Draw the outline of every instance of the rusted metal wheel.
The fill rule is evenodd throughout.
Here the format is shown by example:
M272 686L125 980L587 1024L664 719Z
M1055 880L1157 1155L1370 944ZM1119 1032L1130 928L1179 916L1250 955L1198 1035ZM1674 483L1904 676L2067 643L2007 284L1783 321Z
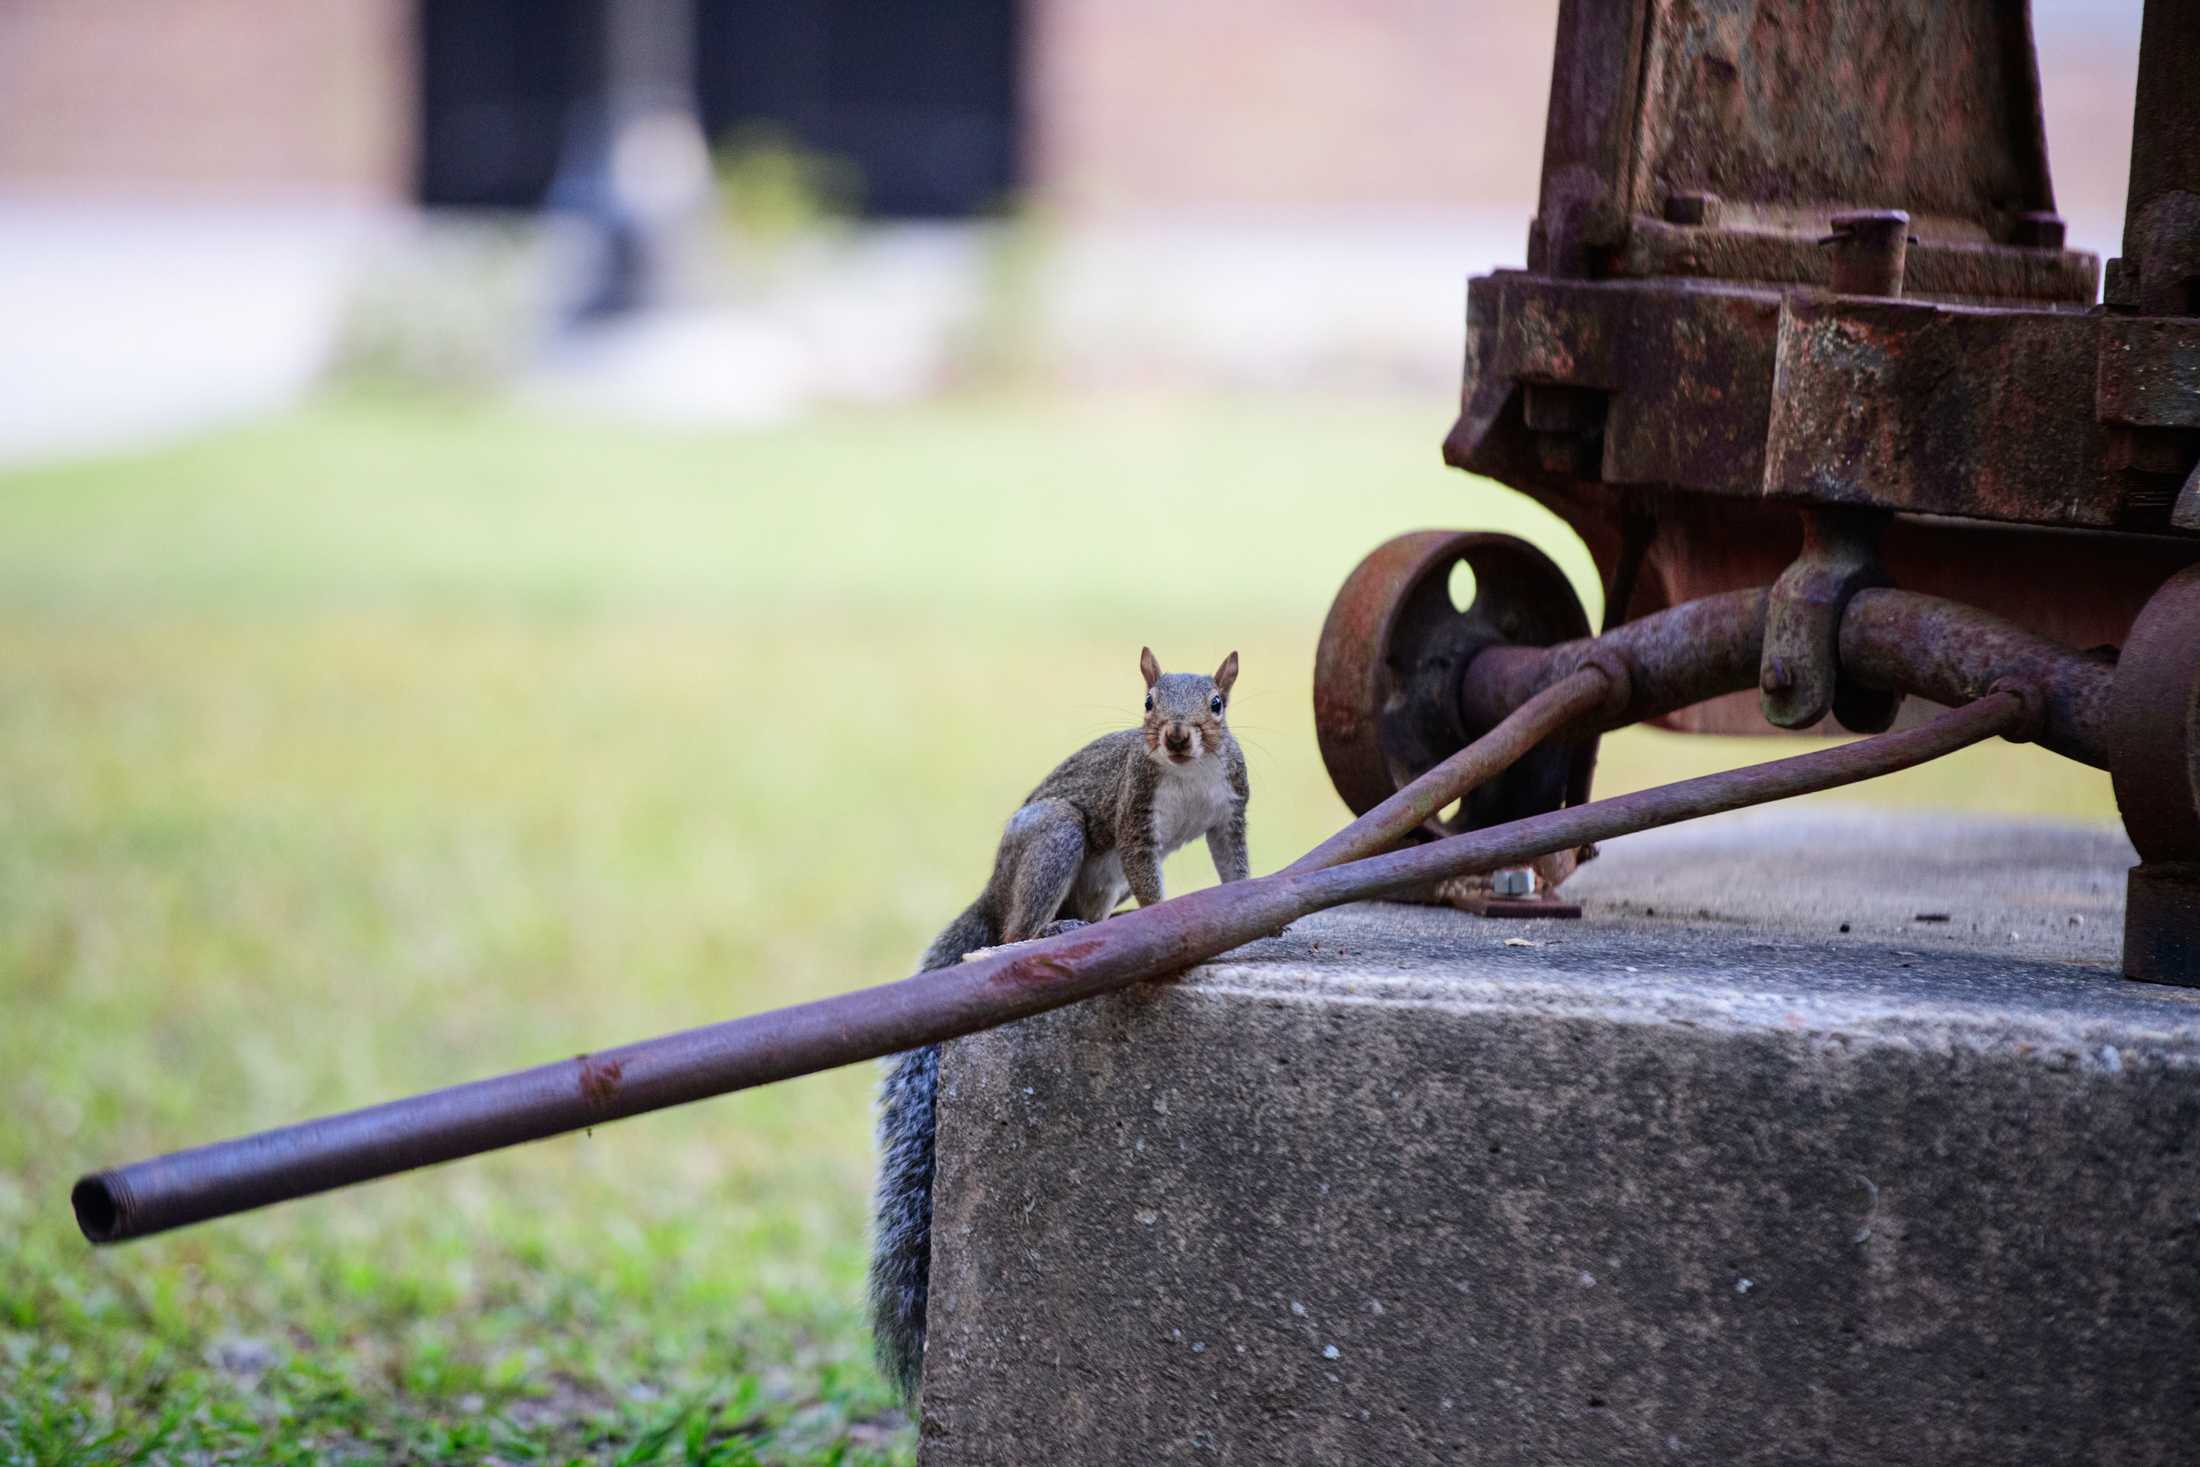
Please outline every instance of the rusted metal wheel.
M2174 575L2146 602L2118 658L2110 699L2110 766L2118 805L2142 864L2132 871L2128 889L2124 960L2126 973L2133 978L2200 986L2200 566Z
M1543 646L1588 635L1588 618L1562 571L1536 547L1509 535L1425 530L1400 536L1375 549L1348 577L1331 608L1320 639L1315 670L1315 709L1320 749L1334 785L1354 813L1363 813L1486 730L1467 726L1458 703L1459 676L1476 653L1492 643ZM1450 818L1430 823L1431 833L1454 833L1556 808L1566 802L1571 771L1582 759L1582 744L1539 748L1502 777L1470 795ZM1475 595L1465 608L1453 604L1452 570L1463 562L1473 574Z
M2111 696L2111 770L2118 803L2133 842L2146 861L2200 862L2200 566L2170 578L2143 607L2118 657Z

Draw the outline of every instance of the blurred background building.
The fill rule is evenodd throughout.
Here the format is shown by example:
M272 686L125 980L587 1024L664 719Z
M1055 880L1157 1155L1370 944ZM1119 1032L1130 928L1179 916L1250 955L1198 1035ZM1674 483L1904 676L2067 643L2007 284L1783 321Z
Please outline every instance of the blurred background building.
M312 8L228 0L0 0L0 454L24 455L267 404L340 360L524 380L544 392L668 417L772 417L818 398L907 396L982 370L1068 381L1450 390L1465 275L1520 258L1535 191L1556 0L1202 0L348 0ZM2115 253L2126 165L2139 0L2042 0L2034 7L2056 178L2074 245ZM618 332L575 335L546 325L639 313Z

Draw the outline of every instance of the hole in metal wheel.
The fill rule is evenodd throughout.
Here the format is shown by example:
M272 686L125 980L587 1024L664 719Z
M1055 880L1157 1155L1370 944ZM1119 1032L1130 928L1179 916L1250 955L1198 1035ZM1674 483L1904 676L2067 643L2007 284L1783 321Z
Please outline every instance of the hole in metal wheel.
M1452 604L1457 611L1464 613L1471 609L1478 595L1477 580L1472 566L1464 559L1454 563L1448 574L1447 589Z

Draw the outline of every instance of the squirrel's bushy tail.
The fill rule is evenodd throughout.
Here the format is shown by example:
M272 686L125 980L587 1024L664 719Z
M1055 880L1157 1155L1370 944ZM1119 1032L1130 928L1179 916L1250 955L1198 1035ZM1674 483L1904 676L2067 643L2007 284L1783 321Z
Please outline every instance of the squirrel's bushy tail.
M940 1047L930 1045L893 1057L881 1088L878 1117L880 1159L869 1288L875 1348L881 1367L911 1404L918 1394L925 1342L934 1166L935 1101ZM970 951L997 943L999 935L986 915L973 905L943 931L922 958L922 971L952 966Z

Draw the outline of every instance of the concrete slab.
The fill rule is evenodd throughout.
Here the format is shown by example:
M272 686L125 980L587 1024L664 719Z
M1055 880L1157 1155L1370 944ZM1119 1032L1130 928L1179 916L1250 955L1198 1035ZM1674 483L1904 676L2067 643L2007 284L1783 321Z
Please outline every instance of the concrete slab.
M943 1061L930 1349L922 1417L926 1467L1041 1462L2186 1461L2200 1434L2200 994L2114 976L2124 845L2113 833L2064 827L1784 811L1620 841L1566 889L1588 908L1580 923L1498 923L1435 909L1371 905L1324 915L1183 978L955 1043Z

